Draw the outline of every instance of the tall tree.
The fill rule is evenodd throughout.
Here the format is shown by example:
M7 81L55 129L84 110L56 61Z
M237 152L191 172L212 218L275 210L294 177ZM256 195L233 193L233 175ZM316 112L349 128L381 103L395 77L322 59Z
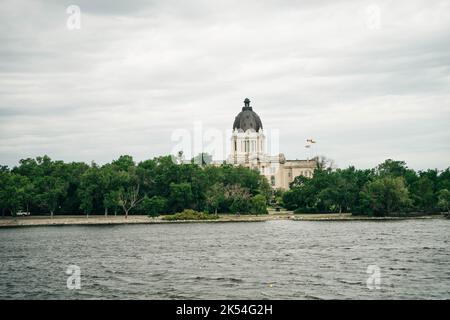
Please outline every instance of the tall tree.
M120 171L117 177L119 182L118 183L119 187L117 193L118 203L122 208L125 214L125 218L127 218L130 211L138 205L142 201L144 197L140 192L140 186L138 177L136 174L136 168L131 166L125 171Z
M118 193L118 197L119 203L124 211L125 215L125 218L127 218L130 211L131 210L137 206L143 199L144 198L140 197L139 190L139 185L131 185L124 187L120 187Z
M147 214L153 217L165 212L167 209L167 201L165 198L158 196L154 196L150 198L146 196L145 196L141 204L142 210Z
M382 177L367 184L363 192L370 202L370 206L375 215L388 215L396 211L402 211L407 210L411 203L408 190L402 177Z
M441 209L446 210L450 215L450 191L446 189L441 189L443 190L440 190L438 198L438 204Z
M210 212L214 212L217 216L217 212L220 205L224 200L224 187L222 183L214 183L206 192L206 202L207 210Z
M174 212L178 212L188 208L192 208L192 203L194 199L193 197L191 185L190 183L170 183L170 189L169 204Z
M49 210L52 218L55 212L58 207L61 200L66 194L67 188L67 183L60 178L51 176L45 176L38 179L37 185L39 189L37 198L39 205L48 210Z

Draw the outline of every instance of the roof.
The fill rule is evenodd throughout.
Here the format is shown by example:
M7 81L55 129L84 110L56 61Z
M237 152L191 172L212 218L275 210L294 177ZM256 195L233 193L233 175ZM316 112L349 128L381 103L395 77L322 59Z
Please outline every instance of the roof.
M233 124L233 130L237 129L238 130L246 131L252 129L258 132L263 128L262 122L258 114L253 111L250 105L250 101L247 97L244 101L244 106L241 112L237 115Z

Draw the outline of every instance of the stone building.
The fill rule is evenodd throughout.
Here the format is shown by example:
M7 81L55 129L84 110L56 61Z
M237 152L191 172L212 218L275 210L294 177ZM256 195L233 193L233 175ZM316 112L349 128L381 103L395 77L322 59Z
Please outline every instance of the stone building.
M288 189L291 182L298 176L312 177L316 164L316 160L287 160L283 154L273 155L269 155L267 151L267 143L262 122L260 118L250 105L250 100L246 98L241 112L237 115L233 124L233 130L231 138L231 152L226 163L245 166L253 169L257 169L262 175L266 176L269 182L274 189Z

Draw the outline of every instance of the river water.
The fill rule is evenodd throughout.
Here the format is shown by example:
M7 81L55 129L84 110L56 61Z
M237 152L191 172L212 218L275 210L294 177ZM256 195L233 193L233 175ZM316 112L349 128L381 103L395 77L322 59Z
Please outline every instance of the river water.
M0 299L261 299L450 299L450 220L421 220L373 222L331 222L275 221L248 223L207 223L140 225L44 227L0 229ZM80 289L68 289L66 271L71 264L80 267ZM74 285L72 277L68 284Z

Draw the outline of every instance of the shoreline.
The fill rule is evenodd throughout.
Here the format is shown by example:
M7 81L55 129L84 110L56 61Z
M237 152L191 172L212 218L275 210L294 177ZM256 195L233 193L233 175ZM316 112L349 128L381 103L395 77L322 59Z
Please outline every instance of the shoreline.
M127 220L124 216L113 216L93 215L88 217L84 216L55 216L52 218L48 216L16 217L4 217L0 218L0 228L30 227L53 226L84 226L88 225L95 226L106 225L104 226L135 224L169 224L192 223L217 223L240 222L263 222L275 220L306 221L334 222L338 221L342 222L355 221L397 221L421 219L446 219L441 215L416 216L402 217L375 217L353 216L350 214L291 214L287 213L283 214L251 215L242 215L238 216L232 215L219 215L219 219L207 220L178 220L172 221L164 220L159 217L152 218L145 215L140 215L128 216Z

